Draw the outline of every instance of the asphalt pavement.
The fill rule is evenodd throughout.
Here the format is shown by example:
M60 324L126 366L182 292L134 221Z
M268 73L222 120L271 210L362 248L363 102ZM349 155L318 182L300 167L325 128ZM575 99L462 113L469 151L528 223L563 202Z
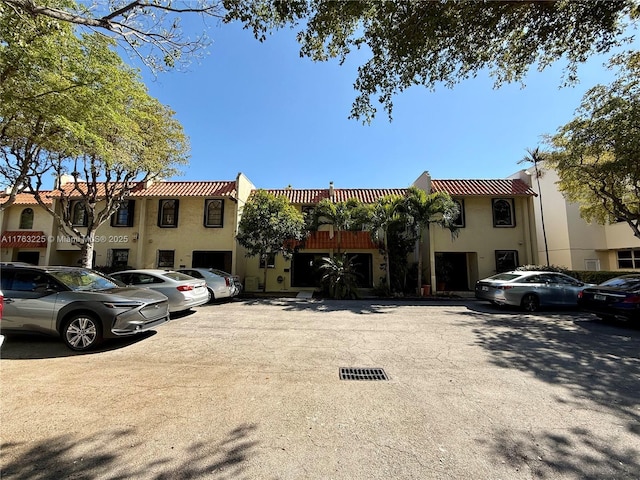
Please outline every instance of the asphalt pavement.
M235 300L201 307L139 337L109 342L97 351L77 355L58 341L28 336L6 337L1 352L1 479L324 479L640 479L640 328L600 323L591 315L568 311L526 314L517 310L499 309L473 300L339 301L288 298ZM387 379L340 379L340 369L365 369L385 374Z

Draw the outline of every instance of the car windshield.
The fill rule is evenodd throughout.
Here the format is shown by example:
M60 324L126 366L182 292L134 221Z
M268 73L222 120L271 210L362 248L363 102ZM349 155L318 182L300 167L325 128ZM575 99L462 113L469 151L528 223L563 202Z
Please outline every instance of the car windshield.
M47 272L52 276L72 290L77 291L90 291L112 289L120 286L112 280L105 277L91 270L56 270Z
M183 281L194 280L194 278L188 275L178 272L167 272L162 274L162 276L166 277L172 280L179 281Z
M613 287L623 289L627 289L631 290L640 288L640 277L618 277L606 281L601 284L601 286Z

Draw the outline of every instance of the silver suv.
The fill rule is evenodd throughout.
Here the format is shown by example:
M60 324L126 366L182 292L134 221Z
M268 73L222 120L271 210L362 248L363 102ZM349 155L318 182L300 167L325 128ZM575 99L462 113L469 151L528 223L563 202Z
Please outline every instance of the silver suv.
M1 334L26 332L60 336L71 350L82 351L95 347L104 339L135 334L155 327L169 321L168 300L163 294L147 289L121 286L114 281L92 270L78 267L46 266L27 266L4 263L0 265L0 288L4 295L4 306L0 328Z

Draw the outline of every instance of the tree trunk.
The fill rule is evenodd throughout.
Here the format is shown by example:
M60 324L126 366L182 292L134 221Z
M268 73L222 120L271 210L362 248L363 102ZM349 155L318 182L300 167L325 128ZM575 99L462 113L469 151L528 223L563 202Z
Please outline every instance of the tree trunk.
M390 267L390 260L388 246L388 237L386 229L384 232L384 241L385 257L386 279L387 283L387 287L389 290L389 292L391 292L391 288Z
M81 258L82 266L86 268L93 268L93 260L94 244L93 235L87 234L85 237L84 242L81 247Z
M265 259L265 265L263 271L263 293L266 293L266 289L267 277L268 266L267 264L268 262L266 258Z

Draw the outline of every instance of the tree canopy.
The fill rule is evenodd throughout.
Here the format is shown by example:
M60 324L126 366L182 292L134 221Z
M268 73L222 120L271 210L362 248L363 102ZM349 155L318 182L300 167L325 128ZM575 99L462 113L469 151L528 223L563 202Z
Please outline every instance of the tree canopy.
M306 231L304 215L283 196L276 196L265 190L257 190L251 196L243 208L236 238L239 244L245 248L247 257L257 256L264 261L264 275L263 284L266 291L267 267L267 259L269 255L281 254L290 255L294 247L294 241L302 240Z
M77 35L71 24L40 17L27 20L9 10L0 17L0 155L0 183L11 188L10 198L2 207L10 205L16 192L32 191L41 205L53 214L62 230L80 241L87 255L85 265L90 265L91 242L86 241L99 226L115 212L122 200L137 181L173 175L179 165L186 163L188 143L181 126L173 117L173 112L149 95L137 72L125 64L113 49L113 41L100 34ZM61 210L52 210L41 197L45 176L53 173L58 179L64 174L71 174L75 185L72 192L62 189L55 193L60 202ZM79 200L84 204L87 220L86 231L78 229L72 222L70 204Z
M359 67L354 86L358 94L352 106L351 117L368 123L373 119L380 103L391 119L394 95L414 85L423 85L431 89L441 85L451 87L487 68L498 86L506 82L522 82L531 67L541 70L560 60L566 61L564 82L569 85L577 80L577 66L594 53L604 53L629 40L623 35L627 26L638 19L640 6L636 0L605 1L580 0L542 1L495 1L469 2L449 1L377 0L337 1L225 0L226 21L240 21L262 42L273 29L288 27L299 28L298 40L301 45L300 55L319 62L337 58L342 64L353 50L365 49L371 54L369 60Z
M97 1L90 5L86 2L71 0L0 0L0 16L8 13L17 15L25 21L37 18L80 26L94 32L100 32L113 38L130 55L138 58L155 72L174 67L178 64L188 63L210 44L206 34L206 23L201 23L205 28L195 36L191 36L183 29L181 19L186 15L198 15L203 18L222 19L222 6L220 0L135 0L129 1L113 0Z
M622 221L627 223L636 237L640 239L640 53L636 52L615 57L611 65L619 68L616 79L609 85L596 85L585 94L573 120L560 128L549 140L552 150L546 157L549 166L555 169L560 177L559 188L566 198L580 205L581 215L588 221L594 220L602 224Z

